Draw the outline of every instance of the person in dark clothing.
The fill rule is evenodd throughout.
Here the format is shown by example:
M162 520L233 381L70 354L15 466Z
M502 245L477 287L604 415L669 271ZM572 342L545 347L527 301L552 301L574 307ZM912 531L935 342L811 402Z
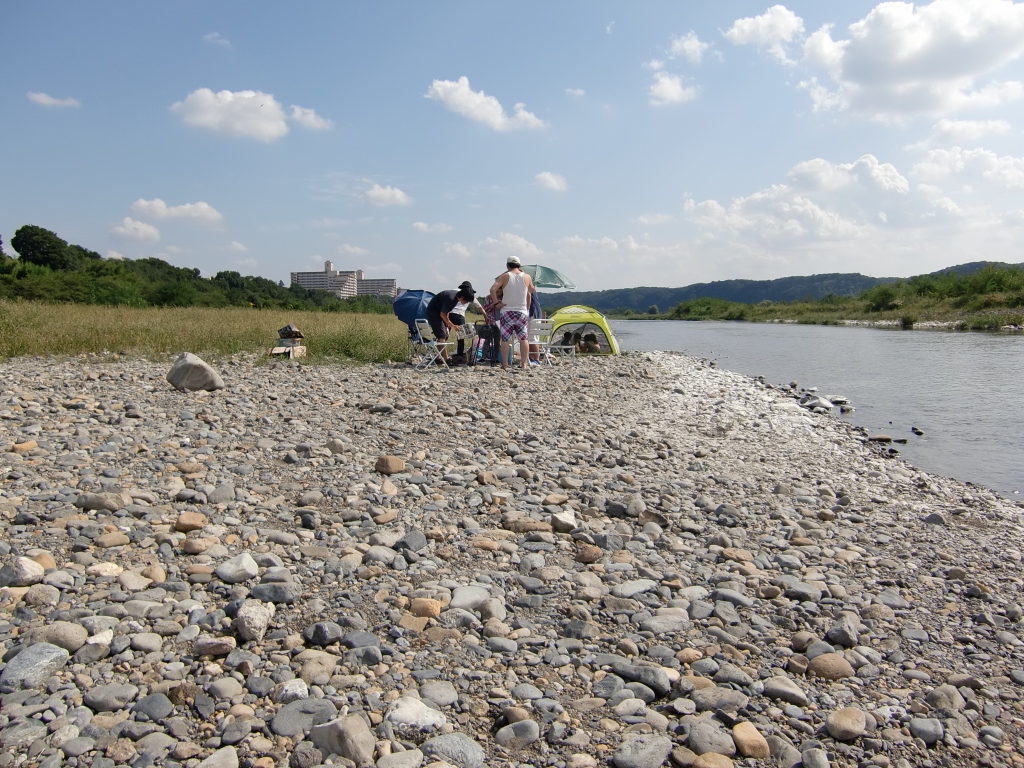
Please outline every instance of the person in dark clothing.
M475 304L478 309L483 313L482 306L474 299L468 301L461 299L457 305L449 312L449 320L462 330L461 326L466 325L466 312L469 306ZM454 357L453 362L457 365L466 363L465 350L465 338L464 333L459 332L458 336L456 354ZM472 284L467 280L460 284L458 288L465 295L467 291L471 294L475 294Z
M435 295L428 304L426 310L426 318L437 340L442 341L447 340L451 330L457 330L458 325L450 319L449 315L454 308L461 303L471 302L475 299L475 295L471 289L459 288L460 289L442 291ZM448 359L447 349L442 347L442 357L447 363Z

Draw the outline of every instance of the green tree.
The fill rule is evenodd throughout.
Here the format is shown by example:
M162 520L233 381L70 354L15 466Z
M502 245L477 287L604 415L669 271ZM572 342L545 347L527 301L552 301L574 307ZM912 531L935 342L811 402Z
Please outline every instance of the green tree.
M74 268L78 268L91 261L98 261L102 260L102 256L96 252L76 244L72 244L68 246L69 261L75 264Z
M74 269L80 257L78 253L70 250L67 243L53 232L34 225L25 225L18 229L12 239L11 244L19 254L21 259L27 262L57 270Z
M657 304L653 304L648 307L647 312L648 315L656 315L660 313L659 309Z

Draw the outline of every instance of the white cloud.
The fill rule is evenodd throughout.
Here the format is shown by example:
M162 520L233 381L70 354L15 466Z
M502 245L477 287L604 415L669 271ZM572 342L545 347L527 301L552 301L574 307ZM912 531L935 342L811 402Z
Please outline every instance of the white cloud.
M682 78L677 75L671 75L665 72L656 72L654 76L654 82L649 88L650 103L655 106L670 104L684 103L693 100L697 95L696 87L683 85Z
M671 214L661 214L644 214L635 218L634 221L643 225L654 225L671 222L675 220L675 216Z
M735 45L752 45L765 50L782 63L789 64L793 63L788 56L786 46L804 32L804 27L802 19L784 6L775 4L762 15L738 19L723 35Z
M546 171L535 174L535 180L543 187L549 190L559 192L567 191L568 187L566 179L562 176L551 172Z
M509 256L518 256L525 263L532 263L537 261L542 253L540 248L521 236L503 231L497 238L488 237L479 243L478 249L482 254L496 258L505 259Z
M226 251L237 253L244 253L249 251L249 248L242 243L238 241L232 241L229 245L225 247Z
M518 103L513 106L514 114L509 118L498 99L481 91L472 91L467 76L462 76L457 81L441 80L434 80L425 95L426 98L439 101L450 111L486 125L497 131L508 131L522 129L541 128L545 126L545 122L525 109L525 104Z
M576 98L582 98L585 94L585 90L581 88L566 88L565 91L567 94Z
M42 92L28 92L26 95L29 100L36 104L47 107L53 107L72 108L81 106L81 102L78 99L70 97L64 98L58 98Z
M232 46L231 42L226 38L217 32L212 32L203 35L203 41L211 45L226 48L231 48Z
M815 110L844 110L881 121L894 122L918 115L946 115L961 109L997 106L1024 96L1024 85L1015 81L980 80L989 77L999 68L1024 54L1024 4L1001 0L935 0L931 4L917 6L906 2L885 2L878 5L861 20L850 25L846 39L833 39L830 27L823 27L808 37L804 47L804 63L824 69L832 85L828 88L813 78L801 84L809 91Z
M106 254L106 258L112 260L124 260L126 257L118 251L112 250L108 250Z
M258 260L252 257L242 259L238 259L234 261L235 264L241 266L254 266L259 264Z
M610 287L608 275L628 272L630 285L682 285L700 281L735 278L768 279L787 275L855 271L880 276L920 274L970 260L1020 261L1019 243L1024 229L1024 157L1003 156L989 150L935 149L908 171L869 155L839 163L816 157L796 164L781 180L730 199L686 200L682 213L693 233L679 240L658 239L650 231L641 236L592 236L582 232L558 239L543 255L543 263L568 265L564 271L584 290Z
M945 144L975 141L985 136L990 135L1007 134L1011 129L1010 123L1005 120L959 120L941 119L935 125L928 143L939 144Z
M120 240L157 241L160 239L160 233L158 229L150 224L133 219L129 217L125 217L121 224L114 226L111 231L111 235Z
M397 187L386 186L382 187L378 184L374 183L372 187L366 192L364 196L366 200L374 206L383 207L396 205L401 206L407 206L413 202L413 198Z
M929 202L912 196L909 182L892 164L879 162L873 155L865 155L854 162L837 164L818 158L799 163L790 170L787 181L732 200L725 205L713 199L700 202L688 200L684 209L691 220L707 235L757 248L786 250L812 247L829 243L851 245L873 236L879 224L879 210L887 211L882 221L905 227L935 207Z
M290 120L306 128L314 130L327 130L333 126L333 122L316 114L315 110L292 105L291 110Z
M411 227L416 231L422 233L445 233L451 231L452 227L449 225L444 223L430 224L423 222L414 222Z
M472 258L472 253L467 246L459 242L453 243L445 242L442 247L442 252L447 256L453 257L462 260L468 260Z
M962 185L968 185L973 191L980 184L991 184L998 190L1009 189L1024 189L1024 157L1000 156L989 150L979 148L970 150L954 147L950 149L935 149L928 152L926 159L914 165L911 174L913 178L932 184L951 179Z
M337 251L341 254L351 256L365 256L369 254L369 251L363 248L353 245L345 243L346 244L341 244L337 247Z
M879 162L874 156L869 154L861 157L854 163L834 164L819 158L799 163L790 171L789 178L800 189L810 191L817 190L834 191L860 184L882 192L893 192L904 196L909 190L909 182L897 170L893 165Z
M670 49L670 55L673 57L683 57L694 64L700 64L706 51L710 48L710 44L705 42L700 41L696 33L692 30L685 35L673 38Z
M615 21L610 21L606 26L606 34L611 35L613 32Z
M208 222L217 222L222 221L223 215L208 203L202 201L174 206L169 206L161 199L146 200L140 198L131 205L131 209L134 214L147 218L160 220L167 219L193 219Z
M282 105L270 94L248 90L236 92L225 90L215 93L207 88L200 88L187 96L183 101L175 102L170 108L172 112L180 116L186 124L206 129L219 135L252 138L264 142L271 142L285 136L289 130Z

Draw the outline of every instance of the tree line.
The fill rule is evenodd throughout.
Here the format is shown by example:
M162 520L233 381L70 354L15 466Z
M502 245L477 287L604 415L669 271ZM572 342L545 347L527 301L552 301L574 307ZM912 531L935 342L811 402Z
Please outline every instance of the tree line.
M81 245L67 243L54 232L35 225L25 225L18 229L10 242L19 258L5 254L0 239L0 299L16 299L63 303L75 303L141 307L220 307L233 306L275 309L391 313L389 299L370 296L342 299L327 291L310 290L255 276L244 276L236 271L222 271L210 278L202 277L199 269L178 268L158 258L128 259L108 259Z

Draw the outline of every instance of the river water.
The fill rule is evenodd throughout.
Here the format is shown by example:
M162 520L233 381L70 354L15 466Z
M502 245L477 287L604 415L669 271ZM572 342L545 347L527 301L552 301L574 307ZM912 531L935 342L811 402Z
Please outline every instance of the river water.
M670 350L716 361L721 368L753 376L763 376L771 384L787 384L795 379L801 388L817 387L819 395L844 395L857 410L842 417L871 431L909 440L907 445L895 445L902 458L921 469L988 487L1013 500L1024 499L1024 334L884 330L875 328L730 322L612 321L612 328L623 350ZM913 435L911 426L924 431L924 436Z

